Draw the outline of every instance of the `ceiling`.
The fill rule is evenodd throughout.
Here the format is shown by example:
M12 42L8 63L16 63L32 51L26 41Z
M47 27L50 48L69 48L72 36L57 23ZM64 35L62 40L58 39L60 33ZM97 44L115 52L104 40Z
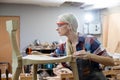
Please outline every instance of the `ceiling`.
M99 9L112 7L120 5L120 0L0 0L0 3L10 3L14 4L12 3L17 4L30 4L35 5L46 6L50 6L48 7L53 6L54 7L55 6L59 7L60 6L63 4L68 4L72 6L80 7L80 8L88 10L86 9L90 10L91 9Z

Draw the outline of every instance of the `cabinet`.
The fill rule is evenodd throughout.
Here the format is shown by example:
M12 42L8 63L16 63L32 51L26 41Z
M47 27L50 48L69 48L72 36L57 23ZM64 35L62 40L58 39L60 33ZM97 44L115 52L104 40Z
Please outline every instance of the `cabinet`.
M101 29L101 24L99 23L94 24L96 23L86 23L85 22L84 27L83 31L84 29L84 34L92 34L96 35L97 34L101 34L102 28Z
M20 21L20 17L18 16L0 16L0 62L8 62L9 63L9 67L8 68L9 72L12 72L12 50L10 44L9 35L8 37L8 32L6 30L6 21L8 20L12 20L10 19L15 20L16 20ZM19 38L20 40L19 36L19 32L20 34L19 28L17 33L18 37L18 46L19 44Z

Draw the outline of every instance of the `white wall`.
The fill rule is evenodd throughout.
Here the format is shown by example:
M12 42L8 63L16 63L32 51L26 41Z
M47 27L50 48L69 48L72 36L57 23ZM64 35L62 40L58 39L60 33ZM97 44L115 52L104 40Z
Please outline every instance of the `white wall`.
M42 42L48 41L46 42L59 41L61 38L64 42L65 38L64 37L60 38L56 31L57 26L56 23L57 16L63 13L70 12L74 13L77 17L78 18L79 26L80 26L78 30L80 32L84 31L82 30L84 21L83 18L84 18L83 14L84 16L84 11L82 10L78 7L63 6L61 7L44 7L29 5L16 5L4 4L0 4L0 16L20 16L20 45L21 51L29 44L34 42L34 40L38 39Z

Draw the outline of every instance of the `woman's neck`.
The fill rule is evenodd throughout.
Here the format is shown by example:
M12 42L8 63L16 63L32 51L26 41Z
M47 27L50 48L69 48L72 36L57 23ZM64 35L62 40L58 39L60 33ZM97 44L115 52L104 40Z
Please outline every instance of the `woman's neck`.
M78 41L78 35L75 33L71 33L67 36L68 38L68 39L72 44L76 44Z

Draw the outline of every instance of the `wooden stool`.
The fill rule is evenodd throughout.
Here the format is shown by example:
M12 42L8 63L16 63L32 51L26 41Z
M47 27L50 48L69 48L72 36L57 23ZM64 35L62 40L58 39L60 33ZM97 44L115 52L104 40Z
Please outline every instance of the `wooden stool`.
M9 63L7 62L0 62L0 80L4 78L1 78L1 76L4 72L6 75L6 80L8 80L8 69Z

